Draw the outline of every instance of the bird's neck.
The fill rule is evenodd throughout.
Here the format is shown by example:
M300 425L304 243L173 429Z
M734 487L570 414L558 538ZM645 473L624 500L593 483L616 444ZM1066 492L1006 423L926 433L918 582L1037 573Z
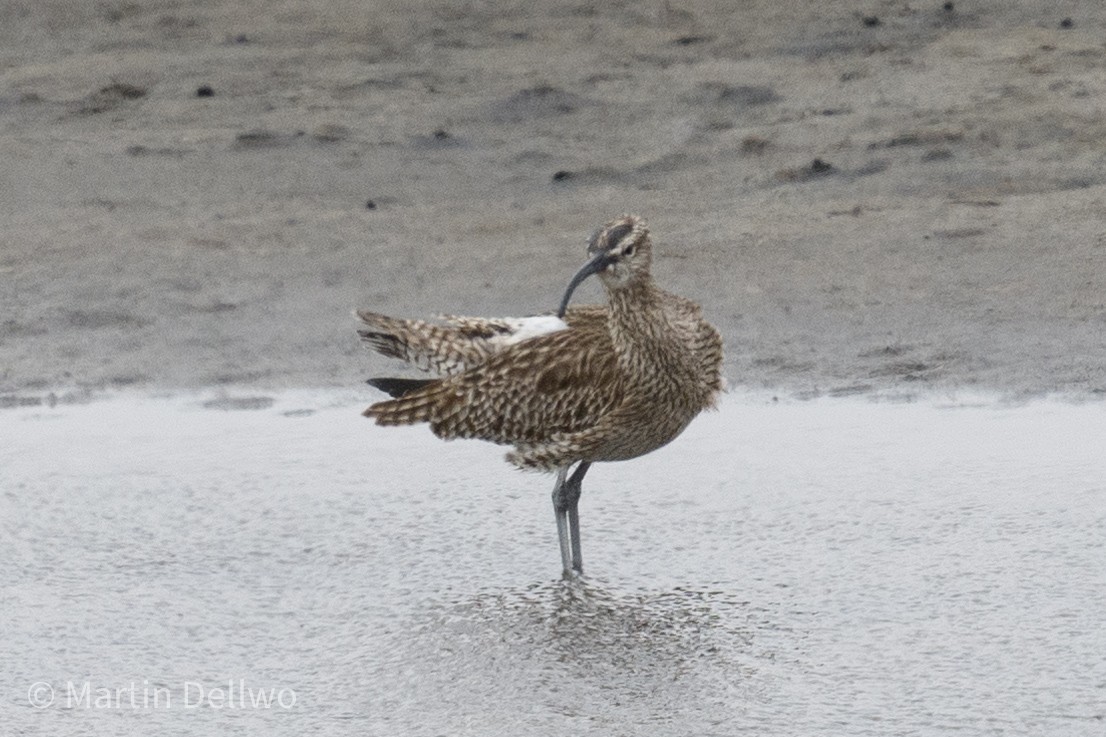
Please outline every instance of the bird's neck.
M689 355L686 335L679 330L677 316L673 314L673 296L660 289L651 279L647 278L610 291L608 328L619 363L629 375L639 377L646 376L657 386L671 382L684 386L697 380L696 366L688 360Z
M616 351L625 359L630 353L650 355L665 350L673 337L668 327L664 305L664 294L650 277L636 280L626 285L609 291L609 327Z
M633 279L628 283L613 289L608 289L608 296L612 319L627 324L650 320L651 314L658 306L659 291L650 275Z

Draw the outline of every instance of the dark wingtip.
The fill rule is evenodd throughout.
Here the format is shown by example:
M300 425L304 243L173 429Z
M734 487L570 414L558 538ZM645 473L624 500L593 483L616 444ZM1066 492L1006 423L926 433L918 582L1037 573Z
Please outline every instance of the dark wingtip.
M379 377L366 380L368 384L386 393L393 398L403 397L407 394L422 388L436 381L435 379L412 379Z
M359 330L358 333L362 340L371 346L374 350L383 355L404 359L404 345L398 337L392 334L383 332L367 330Z

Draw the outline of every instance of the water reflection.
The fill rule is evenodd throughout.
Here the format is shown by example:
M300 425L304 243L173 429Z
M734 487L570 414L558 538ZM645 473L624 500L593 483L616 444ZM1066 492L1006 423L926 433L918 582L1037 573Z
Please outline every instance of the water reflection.
M609 719L618 723L707 725L751 699L756 670L755 617L747 604L716 590L676 589L658 592L620 590L596 578L555 581L513 590L486 592L470 598L428 604L406 637L391 652L383 681L400 685L390 708L402 708L402 695L417 687L419 702L449 705L441 713L465 716L507 734L518 716L587 714L590 721Z

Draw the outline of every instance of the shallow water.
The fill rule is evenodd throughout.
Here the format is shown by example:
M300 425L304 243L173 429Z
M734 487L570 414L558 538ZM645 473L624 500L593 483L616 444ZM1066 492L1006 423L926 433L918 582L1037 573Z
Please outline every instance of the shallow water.
M758 396L730 397L721 411L700 418L671 446L634 462L596 466L585 481L581 513L587 580L561 583L548 476L517 473L500 461L504 449L475 442L440 443L423 428L379 429L360 417L358 397L303 393L262 401L123 397L82 406L24 408L0 413L0 610L3 622L1 719L6 733L174 735L448 734L781 735L1103 735L1106 721L1106 406L1037 402L1019 406L935 398L901 405L844 399L778 403ZM260 690L272 706L254 706Z

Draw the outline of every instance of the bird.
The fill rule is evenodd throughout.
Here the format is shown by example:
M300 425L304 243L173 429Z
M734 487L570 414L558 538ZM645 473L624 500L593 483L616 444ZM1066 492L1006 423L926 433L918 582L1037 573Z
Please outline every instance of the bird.
M557 311L523 318L486 318L443 315L436 321L396 318L365 310L356 313L365 326L358 334L375 351L434 375L430 378L371 378L367 382L392 398L372 404L363 414L383 426L426 424L442 439L475 438L513 447L505 459L520 469L557 473L552 495L564 578L583 575L578 506L584 477L592 464L634 459L670 443L703 410L715 408L724 388L722 339L717 329L704 319L699 304L659 288L652 275L652 239L645 221L636 215L622 215L597 230L587 243L587 261L570 280ZM598 276L606 292L607 304L569 306L575 289L591 276Z

